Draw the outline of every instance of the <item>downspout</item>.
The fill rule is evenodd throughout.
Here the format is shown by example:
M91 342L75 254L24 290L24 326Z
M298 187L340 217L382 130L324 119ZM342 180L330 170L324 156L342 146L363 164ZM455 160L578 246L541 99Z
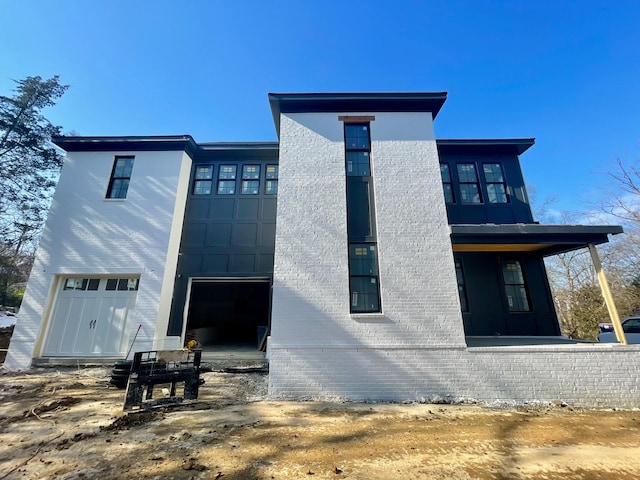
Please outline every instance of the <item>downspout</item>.
M598 279L601 289L617 339L622 345L627 345L627 341L622 326L606 276L601 264L597 250L594 244L588 244L588 246L594 266L596 270Z

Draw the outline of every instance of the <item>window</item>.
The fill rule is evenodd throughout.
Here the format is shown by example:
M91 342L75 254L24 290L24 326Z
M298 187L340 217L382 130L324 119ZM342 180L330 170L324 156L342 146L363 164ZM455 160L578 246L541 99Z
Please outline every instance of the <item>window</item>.
M378 262L375 229L373 184L371 174L369 124L355 123L345 123L345 166L347 178L347 234L349 242L349 267L350 309L351 313L375 313L381 311L378 275Z
M455 259L455 266L457 281L458 290L460 299L461 308L462 312L469 312L469 308L468 303L466 291L462 261L458 259Z
M134 157L116 157L114 163L108 188L106 198L113 199L122 199L126 198L132 171L134 161Z
M269 195L273 195L277 194L278 188L278 176L279 172L278 165L267 165L266 168L265 179L266 177L265 190L265 194Z
M106 288L107 291L137 291L139 286L139 279L135 278L122 278L118 279L113 278L107 279Z
M260 165L243 165L242 180L259 180L260 176Z
M347 151L361 150L364 151L370 151L369 126L368 124L352 123L345 123L345 143Z
M509 311L516 312L523 312L530 311L529 303L525 285L525 282L520 263L519 261L505 260L502 263L503 278Z
M244 195L257 195L259 192L259 180L244 180L242 181L242 185L241 194Z
M98 290L100 279L96 278L90 278L92 279L84 278L67 278L64 283L63 290L81 290L94 291Z
M221 165L219 171L218 179L230 179L235 180L236 178L237 165Z
M210 195L212 190L213 168L212 164L206 166L198 166L196 167L194 183L193 190L194 195Z
M440 164L441 177L442 179L444 194L445 198L445 202L451 204L455 203L455 198L453 192L452 184L451 175L449 164Z
M235 180L219 180L218 183L218 188L217 193L220 195L231 195L235 194Z
M237 169L237 165L221 165L219 169L217 195L231 195L235 194L235 190L236 182L235 183Z
M483 170L485 178L487 190L487 198L489 203L508 203L508 198L506 190L506 185L501 165L492 163L493 164L483 164Z
M462 163L457 165L458 178L460 186L461 202L467 204L472 203L476 204L482 202L476 167L474 163Z

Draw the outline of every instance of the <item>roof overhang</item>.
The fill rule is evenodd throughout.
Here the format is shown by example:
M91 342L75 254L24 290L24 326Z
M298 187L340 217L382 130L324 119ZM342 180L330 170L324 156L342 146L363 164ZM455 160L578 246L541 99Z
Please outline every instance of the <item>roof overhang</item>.
M608 242L610 234L618 234L623 232L622 227L613 225L560 225L516 224L502 225L485 224L481 225L450 225L453 252L535 252L544 256L552 255L587 247L590 243L595 245Z
M520 155L536 143L534 138L523 138L519 139L436 139L439 154L486 154L491 153Z
M447 92L433 92L431 93L269 93L268 96L277 133L280 134L280 113L313 113L346 112L431 112L434 120L447 98Z
M173 136L58 136L52 137L52 142L59 147L68 152L105 151L185 151L193 156L199 147L190 135L175 135Z

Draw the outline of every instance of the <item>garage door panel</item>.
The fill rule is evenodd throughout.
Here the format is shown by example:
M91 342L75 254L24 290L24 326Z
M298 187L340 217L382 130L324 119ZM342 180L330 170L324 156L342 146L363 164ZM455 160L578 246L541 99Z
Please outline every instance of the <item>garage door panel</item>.
M95 278L88 281L72 281L68 278L64 278L57 296L43 353L49 356L118 356L125 353L131 321L134 311L138 285L138 281L118 278ZM90 283L96 288L88 289Z

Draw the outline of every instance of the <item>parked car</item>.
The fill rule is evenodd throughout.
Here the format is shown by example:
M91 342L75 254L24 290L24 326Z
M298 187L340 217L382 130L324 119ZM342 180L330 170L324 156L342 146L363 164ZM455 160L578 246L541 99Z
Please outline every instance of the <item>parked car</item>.
M622 325L628 344L640 344L640 316L626 318L622 323ZM598 336L599 342L608 343L618 343L615 332L611 331L602 331Z

